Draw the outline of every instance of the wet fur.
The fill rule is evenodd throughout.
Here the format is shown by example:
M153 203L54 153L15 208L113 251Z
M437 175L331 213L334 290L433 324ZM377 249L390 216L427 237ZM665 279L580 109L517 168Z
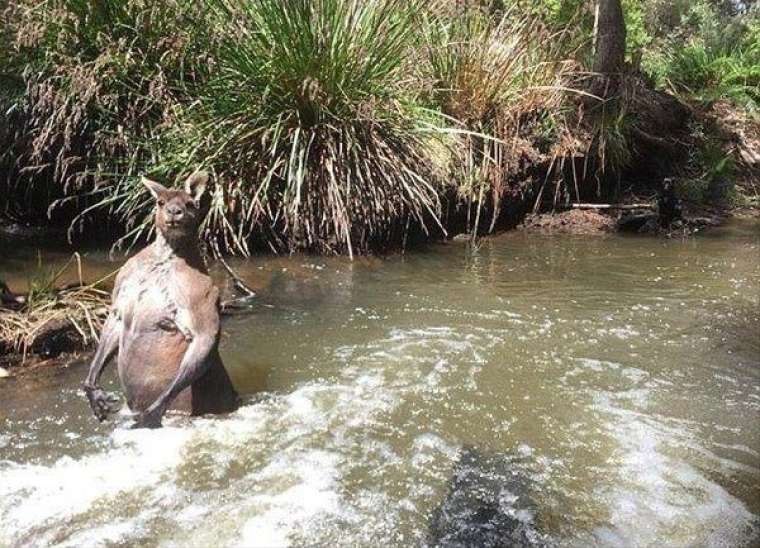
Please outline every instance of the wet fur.
M103 421L111 410L106 401L108 396L96 385L101 371L110 358L116 357L119 377L130 409L139 413L136 426L158 427L165 409L175 409L194 414L229 412L238 406L238 397L224 368L218 350L220 332L218 291L209 277L197 243L197 229L207 210L204 200L206 175L197 174L188 179L186 191L168 190L157 183L144 181L156 199L157 240L128 261L118 274L113 293L113 305L85 384L85 390L96 417Z

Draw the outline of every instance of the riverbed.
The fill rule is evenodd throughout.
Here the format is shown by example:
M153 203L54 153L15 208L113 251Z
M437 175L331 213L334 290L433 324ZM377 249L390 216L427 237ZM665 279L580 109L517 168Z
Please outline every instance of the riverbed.
M131 430L126 408L112 422L98 424L78 387L86 372L86 359L0 382L0 546L275 546L294 545L349 546L524 545L533 546L756 546L760 538L760 223L736 220L722 228L681 241L632 236L558 237L511 233L485 240L475 249L454 242L391 257L355 260L298 256L237 261L234 266L259 292L252 313L225 320L221 351L234 383L245 396L245 406L226 417L168 417L162 430ZM19 285L38 259L36 248L6 248L0 276ZM115 268L101 252L84 256L90 276ZM44 264L62 263L65 253L45 248L38 253ZM107 372L106 385L118 391L113 370Z

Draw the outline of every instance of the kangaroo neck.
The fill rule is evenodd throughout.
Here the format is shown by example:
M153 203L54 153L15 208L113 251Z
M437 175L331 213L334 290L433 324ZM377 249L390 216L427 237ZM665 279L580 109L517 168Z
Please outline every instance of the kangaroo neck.
M158 232L156 239L153 244L154 252L154 257L157 262L165 262L174 259L179 259L191 266L201 270L205 270L205 265L195 238L185 238L168 240L164 235Z

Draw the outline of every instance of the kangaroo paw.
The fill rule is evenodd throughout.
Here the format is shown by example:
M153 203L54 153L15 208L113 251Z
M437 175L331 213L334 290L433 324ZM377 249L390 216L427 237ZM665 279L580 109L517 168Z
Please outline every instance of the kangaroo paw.
M139 414L135 420L135 423L129 428L134 429L144 428L153 429L161 428L162 424L162 413L155 411L146 411L146 412Z
M109 415L116 413L121 407L121 403L118 397L99 388L88 390L86 392L90 406L96 418L101 422L107 419Z

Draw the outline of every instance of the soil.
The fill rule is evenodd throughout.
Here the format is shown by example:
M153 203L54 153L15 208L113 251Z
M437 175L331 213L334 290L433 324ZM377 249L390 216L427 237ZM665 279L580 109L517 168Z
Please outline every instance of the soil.
M617 231L617 218L610 215L604 214L591 210L571 210L559 213L549 213L527 216L518 229L534 233L569 234L583 235L611 233Z
M727 208L692 204L684 204L683 217L664 228L659 225L656 213L650 211L615 213L600 212L596 210L573 210L557 213L547 213L527 216L518 229L533 233L583 235L606 234L620 231L669 237L690 235L712 227L720 226L731 216L751 217L755 218L760 217L760 208L746 207L732 210Z

